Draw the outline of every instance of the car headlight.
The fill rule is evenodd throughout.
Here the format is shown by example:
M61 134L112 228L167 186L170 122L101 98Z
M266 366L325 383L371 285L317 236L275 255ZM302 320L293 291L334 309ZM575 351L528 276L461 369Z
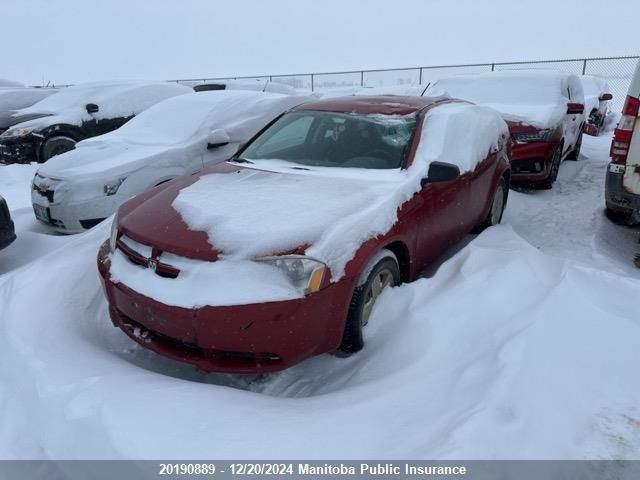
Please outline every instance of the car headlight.
M29 128L11 128L2 133L0 137L5 138L15 138L24 137L32 133L36 128L31 127Z
M126 178L125 176L114 181L105 184L103 187L104 194L108 196L116 194L119 188Z
M516 143L521 144L531 143L538 142L546 142L550 137L552 133L552 129L543 129L533 132L529 132L515 133L514 136Z
M294 286L299 289L306 295L319 291L323 284L324 278L328 270L327 265L320 261L303 255L288 255L284 256L276 256L264 257L255 259L256 262L265 263L276 267L283 271Z
M116 246L118 234L118 214L117 211L113 218L110 235L109 243L111 251L113 252L116 250Z

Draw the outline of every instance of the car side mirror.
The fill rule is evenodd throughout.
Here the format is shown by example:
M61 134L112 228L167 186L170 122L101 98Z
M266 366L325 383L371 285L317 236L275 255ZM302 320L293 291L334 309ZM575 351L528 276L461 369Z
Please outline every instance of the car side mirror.
M90 104L86 104L86 110L89 114L93 114L98 112L99 111L99 107L98 105L93 103L88 103Z
M226 145L230 143L230 139L226 131L222 129L218 129L211 131L208 137L207 144L207 148L210 149L217 148Z
M578 103L568 103L567 106L567 114L580 114L584 113L584 104Z
M608 93L603 93L599 98L600 101L608 101L613 99L613 95L612 94L607 92Z
M420 181L423 188L426 184L450 181L457 179L460 175L460 171L459 166L443 162L433 161L429 167L428 176Z

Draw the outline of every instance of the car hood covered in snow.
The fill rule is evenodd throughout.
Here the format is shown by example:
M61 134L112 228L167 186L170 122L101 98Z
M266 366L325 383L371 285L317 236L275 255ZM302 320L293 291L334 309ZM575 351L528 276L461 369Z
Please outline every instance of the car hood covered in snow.
M97 176L108 178L113 176L124 175L136 170L157 160L160 155L170 156L172 152L167 147L148 145L133 145L124 143L104 142L97 140L90 143L80 142L76 149L59 156L55 156L49 160L38 169L38 174L45 177L75 181L81 181L87 179L93 179Z

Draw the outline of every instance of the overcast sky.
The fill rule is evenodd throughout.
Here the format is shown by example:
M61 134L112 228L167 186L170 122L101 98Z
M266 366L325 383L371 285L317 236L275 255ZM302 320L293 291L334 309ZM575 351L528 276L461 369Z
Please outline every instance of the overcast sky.
M538 0L534 2L514 0L299 0L2 0L0 7L0 76L33 84L51 81L59 84L115 78L165 79L311 72L483 62L593 56L640 55L640 0Z

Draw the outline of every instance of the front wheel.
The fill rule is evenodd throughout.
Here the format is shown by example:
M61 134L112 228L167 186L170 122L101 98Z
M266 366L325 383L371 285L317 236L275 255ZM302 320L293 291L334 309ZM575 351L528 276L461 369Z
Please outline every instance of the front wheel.
M508 194L508 188L504 177L501 177L494 193L491 209L485 219L477 226L473 229L472 233L480 233L488 227L498 225L501 221L506 206Z
M400 272L398 263L394 255L389 251L389 255L382 258L375 263L370 270L368 265L364 272L368 272L365 281L357 286L353 293L341 344L335 352L341 356L347 356L362 349L364 345L362 330L368 324L373 307L383 290L390 286L396 286L400 284Z
M551 164L550 172L546 179L540 182L540 187L544 189L551 189L556 180L557 179L562 158L563 145L559 144L554 152Z
M577 161L579 158L582 142L583 136L582 129L581 132L578 137L574 148L567 156L566 158L569 160Z
M52 157L69 151L74 149L76 142L73 138L66 136L56 136L46 139L41 148L41 153L39 159L39 163L44 163Z

